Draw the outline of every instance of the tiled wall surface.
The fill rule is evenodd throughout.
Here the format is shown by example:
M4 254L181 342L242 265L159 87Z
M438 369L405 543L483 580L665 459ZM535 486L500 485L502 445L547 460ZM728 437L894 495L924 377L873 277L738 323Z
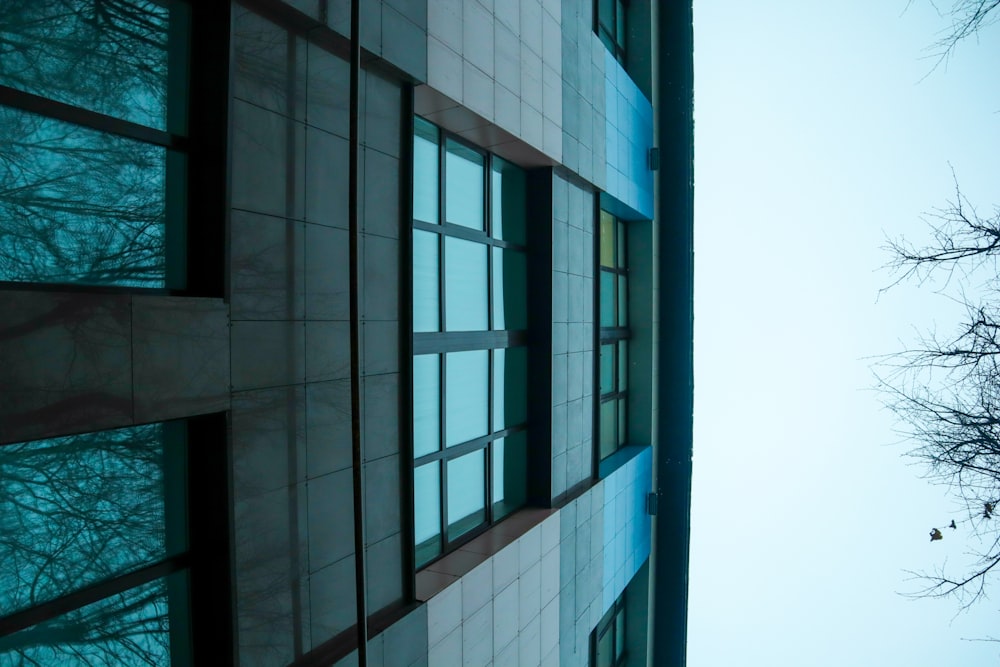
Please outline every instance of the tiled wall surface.
M653 145L653 125L651 104L612 55L605 49L604 56L606 119L606 172L604 189L610 195L636 212L631 215L615 212L623 217L632 217L636 214L642 219L651 219L653 215L653 173L648 166L648 151Z
M563 131L562 164L602 190L605 184L605 139L606 129L605 106L605 47L593 31L593 3L585 0L562 0L563 28L561 41L562 47L563 75L562 86Z

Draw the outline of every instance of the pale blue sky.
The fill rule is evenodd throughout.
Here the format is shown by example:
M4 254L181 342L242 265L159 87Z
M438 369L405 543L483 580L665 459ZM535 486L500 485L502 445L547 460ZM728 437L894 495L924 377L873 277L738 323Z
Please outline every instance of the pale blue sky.
M750 666L983 665L1000 663L1000 644L961 641L962 637L1000 636L1000 581L993 597L961 616L954 601L908 600L897 593L912 589L903 569L930 569L948 557L957 563L966 545L953 537L931 545L927 531L951 517L952 505L941 488L929 486L901 455L906 451L872 387L869 357L897 350L919 328L950 329L956 317L952 304L928 290L900 287L875 302L878 289L888 283L884 235L922 235L921 213L943 204L952 193L950 161L967 195L988 212L1000 197L1000 27L961 45L950 62L922 80L932 66L923 51L948 24L923 0L906 10L906 0L792 0L753 2L695 0L696 238L695 327L695 444L688 661L690 667Z

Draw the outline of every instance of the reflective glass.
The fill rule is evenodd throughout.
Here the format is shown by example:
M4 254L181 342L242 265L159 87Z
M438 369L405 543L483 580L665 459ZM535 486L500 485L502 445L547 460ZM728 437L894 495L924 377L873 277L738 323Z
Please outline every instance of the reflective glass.
M445 268L446 330L451 331L473 331L486 330L488 326L488 310L487 245L447 236L445 240Z
M616 21L615 25L616 29L616 41L619 47L624 48L626 43L625 28L625 14L624 5L621 0L616 0L615 4L616 8Z
M598 0L599 12L599 20L608 30L613 30L615 23L615 8L616 0Z
M417 458L440 450L440 355L432 355L418 355L413 357L413 417L414 457Z
M527 347L522 347L494 350L493 391L493 430L496 431L527 422Z
M601 394L606 394L615 391L614 344L601 345L600 352L600 390Z
M157 288L167 286L167 180L168 152L163 148L9 108L0 106L0 137L5 138L0 157L0 281L73 283ZM183 202L170 202L171 207L183 210Z
M189 664L190 656L183 653L190 639L187 611L183 595L188 586L186 573L178 573L124 591L0 639L0 665L156 665Z
M447 462L447 497L448 539L453 540L468 532L485 521L485 448Z
M617 237L616 241L617 261L617 268L624 268L627 266L626 255L627 246L626 239L625 223L621 221L617 221Z
M459 444L486 435L488 431L489 383L489 354L487 350L474 350L446 354L446 446Z
M439 222L439 143L438 130L435 126L420 118L414 118L413 214L414 219L434 223Z
M440 461L436 461L414 469L414 533L416 552L416 563L418 567L432 559L440 553L441 520Z
M621 657L624 652L625 630L625 612L622 608L615 617L615 655L616 659Z
M526 208L526 176L523 170L495 156L492 163L492 237L522 245L526 244L526 230L525 226Z
M152 425L0 446L0 616L43 603L95 583L111 579L186 549L183 444L165 447L164 424ZM179 522L168 535L168 517Z
M616 274L603 270L599 272L600 274L600 326L605 327L614 327L616 324L616 317L615 286Z
M493 329L522 330L527 328L527 269L526 255L522 252L493 247Z
M439 283L439 234L418 230L413 230L413 322L414 332L431 332L440 330Z
M627 341L622 340L618 342L618 385L622 390L626 390L628 386L628 350Z
M484 229L484 158L481 154L462 144L449 139L446 141L445 190L447 222L453 223L479 230Z
M609 630L599 638L597 648L597 658L596 663L597 667L612 667L614 664L614 647L613 645L614 635L613 631Z
M628 325L628 307L627 280L625 276L619 274L618 279L618 286L617 299L618 307L617 318L618 326L625 327Z
M526 459L527 439L525 431L521 431L493 442L492 480L493 521L499 520L525 504L526 500L527 464Z
M617 443L620 446L626 443L628 433L627 420L627 399L622 398L618 400L617 415L618 420L617 431L618 436Z
M79 107L161 130L184 134L186 111L183 107L187 68L186 7L181 3L146 0L118 0L109 4L88 0L62 1L44 0L4 2L0 22L0 44L4 45L0 66L0 84ZM181 108L171 111L168 123L168 89L171 104Z
M615 219L608 213L602 210L600 213L600 265L612 268L615 266Z
M617 418L616 411L617 401L611 400L600 404L600 439L599 446L600 458L604 458L611 454L616 450L618 441L617 434Z

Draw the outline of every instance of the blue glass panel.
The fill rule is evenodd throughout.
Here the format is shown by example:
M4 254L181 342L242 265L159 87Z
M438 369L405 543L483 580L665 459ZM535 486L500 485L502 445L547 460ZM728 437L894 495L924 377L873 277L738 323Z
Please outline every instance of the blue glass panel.
M446 330L451 331L466 331L487 330L488 324L487 245L450 237L445 239L445 268Z
M453 540L468 532L485 521L485 448L446 462L448 467L447 488L448 535L449 540Z
M623 327L628 327L628 306L627 281L625 276L619 274L618 279L618 291L617 295L618 307L617 318L618 326Z
M413 230L413 327L415 332L431 332L440 330L439 253L440 235L430 232Z
M527 328L527 265L525 253L493 247L493 329L523 330Z
M618 440L617 432L618 428L616 408L618 402L611 400L600 404L599 420L600 425L599 434L599 449L601 460L616 451Z
M494 350L493 393L493 432L524 423L527 419L527 348L523 347Z
M414 532L417 566L424 564L440 553L441 522L440 461L414 468Z
M413 415L414 457L417 458L440 450L440 355L418 355L413 357Z
M484 229L484 159L481 154L459 143L449 139L446 143L446 184L445 188L447 222L453 223L479 230Z
M526 244L526 176L523 170L495 156L492 162L491 198L492 204L492 236L506 241L523 245Z
M600 271L600 326L605 327L614 327L616 323L617 309L615 298L615 285L616 275L606 271Z
M459 444L486 435L488 431L489 379L489 354L487 350L486 349L446 354L446 446Z
M435 126L420 118L414 118L414 128L413 211L414 219L434 223L439 222L439 143L438 130Z
M601 394L606 394L615 391L615 376L614 347L613 343L605 345L601 345L600 352L600 390Z
M497 521L525 504L526 500L527 472L526 454L527 444L526 432L522 431L493 442L492 498L493 506L493 520Z

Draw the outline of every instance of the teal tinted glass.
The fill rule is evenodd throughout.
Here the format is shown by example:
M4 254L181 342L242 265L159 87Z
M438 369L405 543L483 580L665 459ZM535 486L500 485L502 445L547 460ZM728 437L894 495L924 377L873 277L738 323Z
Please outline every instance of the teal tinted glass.
M414 332L431 332L440 330L439 251L440 235L420 230L413 230L413 326Z
M522 347L494 350L493 389L493 430L495 431L525 423L527 419L527 347Z
M0 135L6 140L0 155L0 277L1 281L67 283L158 288L176 286L168 283L166 234L168 154L165 148L0 106ZM173 208L183 209L183 201L170 202ZM182 191L173 189L175 195L182 198Z
M616 274L605 271L600 271L600 326L605 327L614 327L616 323L617 308L615 300L615 286Z
M617 343L618 349L618 386L623 390L627 389L628 385L628 346L627 341L622 340Z
M157 129L184 134L185 92L187 88L188 10L183 3L146 0L118 0L107 6L100 2L79 0L67 1L38 0L5 3L0 28L0 44L5 44L0 62L0 84L61 102Z
M440 355L434 355L418 355L413 357L413 435L414 457L417 458L440 450Z
M517 251L493 247L493 329L522 330L527 328L527 261L525 253Z
M488 326L488 308L487 245L447 236L445 240L445 294L446 304L445 323L448 331L473 331L486 330Z
M600 412L599 416L600 430L599 452L602 459L613 453L616 450L618 442L617 433L617 416L616 412L617 402L613 400L600 403Z
M430 123L420 118L414 118L413 215L414 219L432 223L439 223L439 136L438 129Z
M614 348L614 344L607 344L600 347L600 393L605 394L615 391L615 371Z
M445 186L446 216L448 222L479 230L484 230L485 199L484 194L484 158L481 154L458 142L448 139L446 143Z
M618 286L617 301L618 305L617 318L618 326L625 327L628 325L628 307L627 280L624 275L618 275Z
M414 469L414 533L416 556L416 565L419 567L437 556L441 550L441 493L440 486L441 480L440 461L436 461Z
M497 521L526 504L527 464L527 435L522 431L494 441L492 448L492 486L493 520Z
M523 170L504 160L494 157L492 163L491 187L492 207L492 226L491 235L495 238L522 245L526 244L526 176Z
M626 443L628 431L627 422L627 400L623 398L618 399L617 416L618 420L617 429L617 445L622 446Z
M487 435L489 428L488 419L489 409L489 352L485 350L474 350L446 354L446 445L451 446Z
M186 550L185 451L182 431L157 424L0 446L0 616L52 600L94 583L108 580Z
M485 521L485 448L447 462L447 493L448 539L453 540L468 532Z

